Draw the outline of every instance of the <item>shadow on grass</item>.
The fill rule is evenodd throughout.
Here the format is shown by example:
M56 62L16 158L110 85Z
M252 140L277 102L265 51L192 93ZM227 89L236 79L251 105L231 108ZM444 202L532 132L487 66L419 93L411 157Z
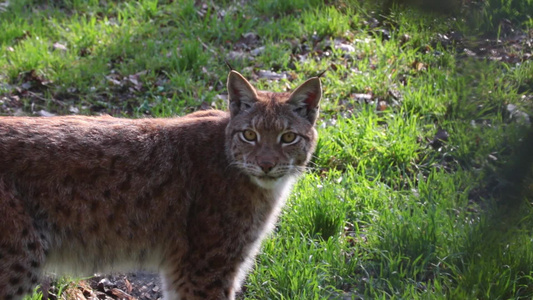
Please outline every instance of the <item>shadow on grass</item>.
M23 111L44 109L61 114L72 112L73 105L81 113L104 113L133 115L149 112L155 106L164 106L168 115L195 109L206 99L212 99L223 86L224 68L222 53L218 58L197 33L203 32L202 38L212 38L222 31L224 26L216 26L219 21L216 16L199 17L194 1L186 1L162 7L164 2L146 0L137 2L117 1L100 6L97 1L80 2L60 1L23 1L11 4L3 15L8 16L3 26L6 32L1 43L8 48L5 73L12 89L6 93L20 98ZM251 25L238 22L243 18L234 18L235 30L229 30L221 39L231 41L240 38L240 33Z
M241 7L237 2L216 1L201 3L197 1L109 1L102 5L97 1L51 1L27 0L11 4L4 14L10 18L3 26L7 33L0 42L12 50L7 53L7 77L13 87L11 93L20 98L25 111L32 110L35 105L62 114L68 113L72 106L89 108L79 109L81 113L107 112L116 115L133 115L147 113L160 116L185 113L215 102L216 109L226 104L215 96L225 89L224 81L227 71L224 61L227 53L245 40L243 34L262 30L273 36L282 36L300 23L294 18L280 26L272 26L277 15L302 14L324 4L319 1L261 1ZM247 15L249 10L260 9L268 16L263 19ZM261 43L268 43L268 38L261 38ZM243 63L236 62L237 67Z
M532 242L533 228L533 129L529 128L521 143L516 146L509 163L500 170L499 181L499 187L493 187L494 180L484 183L488 198L493 200L492 205L482 217L480 223L472 227L469 232L465 244L460 247L461 256L454 262L455 268L455 279L458 289L451 294L456 297L471 297L491 299L526 298L533 296L533 246Z

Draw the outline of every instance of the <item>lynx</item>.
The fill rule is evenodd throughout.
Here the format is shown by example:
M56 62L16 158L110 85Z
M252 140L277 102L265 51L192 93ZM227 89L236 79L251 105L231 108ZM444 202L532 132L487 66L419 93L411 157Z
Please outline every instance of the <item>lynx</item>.
M256 90L239 72L231 71L228 76L229 112L214 110L196 112L182 117L159 119L124 119L109 117L70 116L41 118L23 117L0 117L0 300L20 299L39 283L43 272L89 275L97 272L140 270L159 271L163 282L165 299L234 299L265 235L272 229L294 182L305 169L315 148L318 133L314 130L322 89L319 77L310 78L291 93L277 93Z

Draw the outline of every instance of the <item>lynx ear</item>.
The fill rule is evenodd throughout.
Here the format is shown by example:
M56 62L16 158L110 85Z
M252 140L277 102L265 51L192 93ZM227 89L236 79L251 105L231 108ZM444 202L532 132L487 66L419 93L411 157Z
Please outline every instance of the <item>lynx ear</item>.
M313 124L314 124L318 115L318 108L319 102L321 98L322 92L322 88L320 79L318 77L314 77L309 79L293 91L289 98L288 103L294 107L294 111L299 115L309 120Z
M227 87L229 95L229 107L231 116L233 117L241 111L246 109L252 106L257 100L257 94L255 88L239 73L233 70L228 74Z

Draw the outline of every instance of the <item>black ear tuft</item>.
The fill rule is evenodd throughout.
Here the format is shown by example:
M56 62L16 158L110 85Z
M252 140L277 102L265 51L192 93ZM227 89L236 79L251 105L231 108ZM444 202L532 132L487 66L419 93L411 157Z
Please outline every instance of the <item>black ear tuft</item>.
M322 75L326 73L327 69L319 73L316 77L318 78L322 77Z
M234 69L226 59L225 61L224 61L227 66L230 70L230 71L234 71Z

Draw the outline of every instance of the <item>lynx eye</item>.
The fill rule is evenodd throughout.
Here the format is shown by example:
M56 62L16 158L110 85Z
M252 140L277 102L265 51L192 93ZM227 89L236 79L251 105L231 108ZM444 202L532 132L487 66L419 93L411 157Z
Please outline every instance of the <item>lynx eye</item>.
M256 141L257 139L257 135L254 131L250 130L244 130L242 133L242 135L246 141Z
M287 132L281 135L281 141L286 144L288 144L292 143L296 141L297 135L293 132Z

